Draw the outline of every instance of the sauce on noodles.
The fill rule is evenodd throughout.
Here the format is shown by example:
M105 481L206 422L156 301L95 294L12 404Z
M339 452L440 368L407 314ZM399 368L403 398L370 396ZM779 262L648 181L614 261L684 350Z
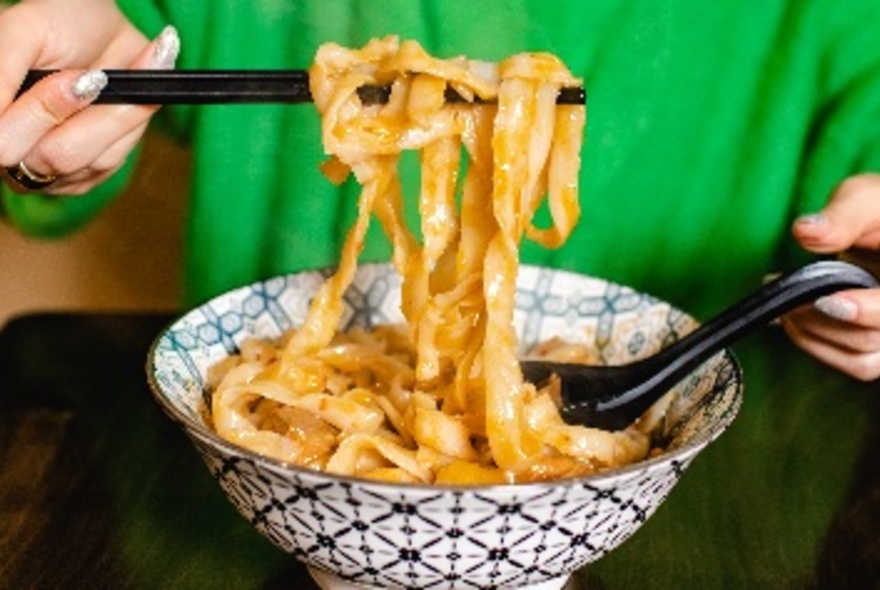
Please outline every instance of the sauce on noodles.
M551 248L561 246L579 218L578 173L586 107L555 104L560 87L580 85L556 56L519 53L496 65L460 58L437 59L416 43L388 37L352 50L330 43L319 48L310 74L311 92L322 119L323 144L329 158L321 168L330 181L341 183L352 173L362 186L356 219L343 246L337 271L319 288L303 324L277 341L251 340L242 344L240 352L215 366L209 376L214 427L222 438L276 459L334 473L399 482L454 484L514 483L580 475L637 461L648 453L648 437L637 425L616 433L565 423L561 418L553 385L539 389L524 381L518 363L513 318L519 247L525 237ZM341 333L342 295L352 281L367 227L374 214L393 244L393 264L402 278L402 311L407 324ZM419 200L420 239L405 225L397 164L403 150L419 150L422 170ZM363 106L356 92L361 85L391 85L388 104ZM564 354L569 361L587 352L555 341L542 347L545 354ZM447 84L467 99L485 99L481 104L447 104L443 98ZM546 198L552 222L549 228L536 228L532 217Z

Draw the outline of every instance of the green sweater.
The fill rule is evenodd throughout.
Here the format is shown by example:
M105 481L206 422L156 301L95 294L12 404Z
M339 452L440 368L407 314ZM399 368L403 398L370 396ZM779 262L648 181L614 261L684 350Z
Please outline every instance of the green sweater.
M584 80L589 94L589 114L582 168L582 220L566 247L550 252L530 243L524 245L523 260L583 271L649 291L703 316L760 282L762 275L797 263L801 255L790 237L789 225L797 214L819 209L836 183L853 172L880 169L880 3L861 0L762 1L618 0L567 2L516 0L476 3L471 0L412 1L255 0L218 2L210 0L122 0L121 5L137 25L152 36L169 22L177 26L184 44L178 68L307 68L319 44L330 40L357 47L372 37L394 34L418 40L432 53L496 60L527 49L557 53ZM318 117L312 105L222 106L165 109L172 132L195 148L185 265L187 305L237 285L279 273L333 264L355 210L356 185L332 186L317 170L322 157ZM27 233L60 236L84 224L116 193L129 170L82 200L3 195L7 218ZM390 248L375 223L363 259L386 259Z

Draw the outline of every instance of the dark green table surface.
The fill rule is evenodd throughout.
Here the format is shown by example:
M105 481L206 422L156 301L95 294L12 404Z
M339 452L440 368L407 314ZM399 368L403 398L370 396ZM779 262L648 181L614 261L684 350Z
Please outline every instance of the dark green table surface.
M232 509L181 431L166 418L150 396L143 368L148 345L170 317L162 314L37 314L15 318L0 331L0 588L280 588L310 590L315 587L302 566L263 539ZM794 349L776 328L766 328L734 347L745 371L746 401L731 429L698 458L661 508L631 540L602 560L578 572L569 587L609 589L688 588L880 588L880 393L878 384L859 384L824 368Z

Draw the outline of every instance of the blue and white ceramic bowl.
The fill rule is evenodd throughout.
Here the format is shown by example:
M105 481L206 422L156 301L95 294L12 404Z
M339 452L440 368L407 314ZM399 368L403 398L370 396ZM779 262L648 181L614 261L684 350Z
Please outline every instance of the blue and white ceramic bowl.
M606 554L632 535L660 505L695 456L730 425L742 401L741 371L729 353L721 353L676 387L675 397L654 438L665 449L660 455L631 466L583 478L537 484L472 487L447 487L392 484L328 475L265 458L221 440L204 422L206 408L203 393L207 368L230 353L244 339L252 335L273 336L302 321L310 298L328 273L306 272L275 278L226 293L183 315L158 337L149 354L147 371L154 396L168 415L184 428L215 478L242 515L275 544L307 564L321 587L435 589L458 588L561 588L573 571ZM606 364L620 364L649 354L694 328L695 322L686 314L655 298L603 280L543 268L522 267L518 285L517 323L523 348L554 336L594 344ZM347 324L376 324L400 321L398 279L390 265L362 265L347 297Z

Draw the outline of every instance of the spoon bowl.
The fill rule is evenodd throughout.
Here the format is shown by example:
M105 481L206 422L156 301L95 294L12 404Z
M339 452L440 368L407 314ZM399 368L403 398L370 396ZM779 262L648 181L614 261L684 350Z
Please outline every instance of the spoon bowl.
M622 429L631 424L685 376L731 343L789 311L822 296L844 289L878 287L874 276L860 267L841 261L820 261L802 267L765 284L728 308L683 338L650 357L623 365L601 366L530 359L520 362L525 379L533 383L540 383L555 374L561 383L562 411L567 421L612 430Z

